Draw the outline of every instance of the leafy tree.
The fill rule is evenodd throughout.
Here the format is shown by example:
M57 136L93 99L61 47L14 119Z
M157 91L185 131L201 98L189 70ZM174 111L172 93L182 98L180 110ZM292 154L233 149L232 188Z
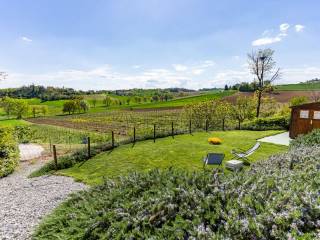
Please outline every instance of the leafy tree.
M97 98L93 98L92 100L92 104L95 109L97 102Z
M46 115L48 112L48 106L46 105L42 105L41 107L41 111L43 116L47 116Z
M8 97L4 97L1 102L1 106L2 106L8 118L9 118L12 113L13 113L15 105L15 100L12 98Z
M164 96L165 101L167 101L173 99L173 95L170 93L166 93Z
M254 114L253 113L255 106L253 99L254 98L248 97L239 96L236 100L236 103L233 105L232 112L233 117L238 121L238 128L241 129L241 124L244 120L252 118Z
M224 88L224 90L229 90L229 88L227 84L226 84Z
M67 113L66 112L70 115L72 112L72 114L77 110L77 106L74 100L68 100L70 101L66 101L63 105L63 113Z
M256 105L256 117L259 117L263 93L269 89L272 82L280 77L280 69L275 69L276 63L273 56L274 51L270 49L263 49L265 50L259 49L261 50L255 51L248 55L249 69L255 78L257 102Z
M89 101L83 100L82 99L79 103L80 108L83 112L87 112L90 108L90 106L88 102Z
M107 95L107 97L106 95L104 99L103 100L103 104L107 107L109 107L110 106L112 102L112 98L111 97Z
M16 115L17 119L21 119L22 117L28 113L29 109L29 105L27 101L20 99L15 99L14 102L14 108L13 113Z
M137 96L135 97L134 98L135 102L137 103L141 103L142 99L141 101L141 97Z
M217 103L216 101L207 101L203 102L194 104L190 104L184 107L184 109L183 113L186 115L187 119L191 120L194 127L199 128L203 127L207 121L210 126L214 123L216 119L216 115L215 111Z
M35 118L37 114L39 111L39 110L38 106L35 106L35 105L31 107L32 113L34 118Z
M131 101L131 98L129 96L126 100L127 104L129 105Z
M152 95L152 100L156 102L159 101L159 96L155 95L153 97Z
M225 128L225 122L231 115L232 111L232 107L230 103L226 101L218 101L215 109L215 113L217 117L217 119L221 121L222 125L222 129L224 132Z
M289 105L291 106L295 106L300 105L306 103L310 102L309 101L309 99L305 96L296 96L298 97L294 97L290 99Z

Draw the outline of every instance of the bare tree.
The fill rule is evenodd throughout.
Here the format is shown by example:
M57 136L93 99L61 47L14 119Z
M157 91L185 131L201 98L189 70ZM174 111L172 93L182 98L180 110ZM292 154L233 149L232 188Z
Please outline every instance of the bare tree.
M7 78L8 74L5 72L1 72L0 70L0 81L3 80L5 80Z
M310 97L313 102L319 102L320 100L320 92L315 90L314 89L311 93L311 96Z
M255 76L256 95L257 99L256 112L256 117L259 117L263 93L269 90L273 81L274 81L280 77L280 68L276 68L276 63L273 57L274 50L268 49L261 49L257 51L254 51L250 54L248 54L248 59L249 69L251 73Z

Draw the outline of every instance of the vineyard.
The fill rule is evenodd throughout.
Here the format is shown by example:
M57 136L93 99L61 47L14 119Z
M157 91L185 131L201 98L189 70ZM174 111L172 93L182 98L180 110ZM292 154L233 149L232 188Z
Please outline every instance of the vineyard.
M148 111L144 112L126 111L113 111L102 113L77 115L42 118L29 119L32 123L50 125L63 127L71 129L77 129L94 132L102 134L110 134L112 130L118 137L132 137L134 128L137 136L141 136L153 134L154 128L156 126L157 135L172 132L172 126L175 133L187 131L190 131L190 119L187 118L183 111L179 110L165 110L163 111ZM195 125L194 127L191 121L191 131L195 130ZM205 123L203 125L205 128Z

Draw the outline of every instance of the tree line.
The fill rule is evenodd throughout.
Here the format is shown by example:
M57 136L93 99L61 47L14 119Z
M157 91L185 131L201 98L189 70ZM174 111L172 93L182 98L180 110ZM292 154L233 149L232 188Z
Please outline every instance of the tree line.
M32 85L28 86L25 86L18 88L0 89L0 97L4 97L6 96L14 98L24 98L28 99L33 98L38 98L42 100L43 101L48 101L66 99L71 99L75 97L76 96L87 94L91 94L94 92L90 91L78 91L71 88L48 87Z
M239 130L241 128L241 124L246 120L250 120L254 118L255 103L255 99L251 97L239 96L233 104L224 100L213 100L195 104L191 104L184 107L183 113L185 114L186 118L191 120L196 128L202 128L205 123L210 125L207 127L220 125L222 130L225 130L226 122L231 120L233 121L237 121Z
M15 116L17 119L21 119L24 116L30 113L35 117L40 115L45 116L48 112L48 106L44 105L29 105L29 104L26 100L22 99L18 99L7 97L5 97L1 99L0 104L0 108L1 106L9 119L11 116Z

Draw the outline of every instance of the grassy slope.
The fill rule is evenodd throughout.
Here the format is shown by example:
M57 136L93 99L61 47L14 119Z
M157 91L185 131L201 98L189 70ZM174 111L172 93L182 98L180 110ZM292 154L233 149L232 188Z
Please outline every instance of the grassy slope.
M180 98L165 102L160 102L143 104L132 106L133 109L155 108L162 108L177 107L181 107L188 104L200 102L208 100L211 100L221 98L227 96L229 96L235 93L235 91L225 91L221 92L213 91L205 94L198 95L196 96L192 96Z
M121 146L114 150L101 154L86 162L81 166L77 165L71 168L59 171L60 174L71 176L78 180L82 181L89 184L98 184L102 182L104 177L111 178L121 175L125 175L132 171L146 171L155 168L166 168L171 166L191 170L197 170L202 169L202 159L208 152L220 152L226 154L225 161L232 159L231 149L236 148L242 148L246 149L252 146L256 140L265 136L274 134L280 131L262 131L258 132L252 131L226 131L228 132L196 133L193 136L185 135L175 136L175 140L170 137L159 139L154 143L151 141L138 142L134 147L130 144ZM270 155L287 150L288 147L265 143L262 143L261 148L249 158L252 161L265 158ZM215 135L223 140L223 144L218 146L208 145L207 138Z
M277 85L276 88L277 90L284 91L297 91L314 90L320 90L320 82L318 83L303 83L293 84Z

